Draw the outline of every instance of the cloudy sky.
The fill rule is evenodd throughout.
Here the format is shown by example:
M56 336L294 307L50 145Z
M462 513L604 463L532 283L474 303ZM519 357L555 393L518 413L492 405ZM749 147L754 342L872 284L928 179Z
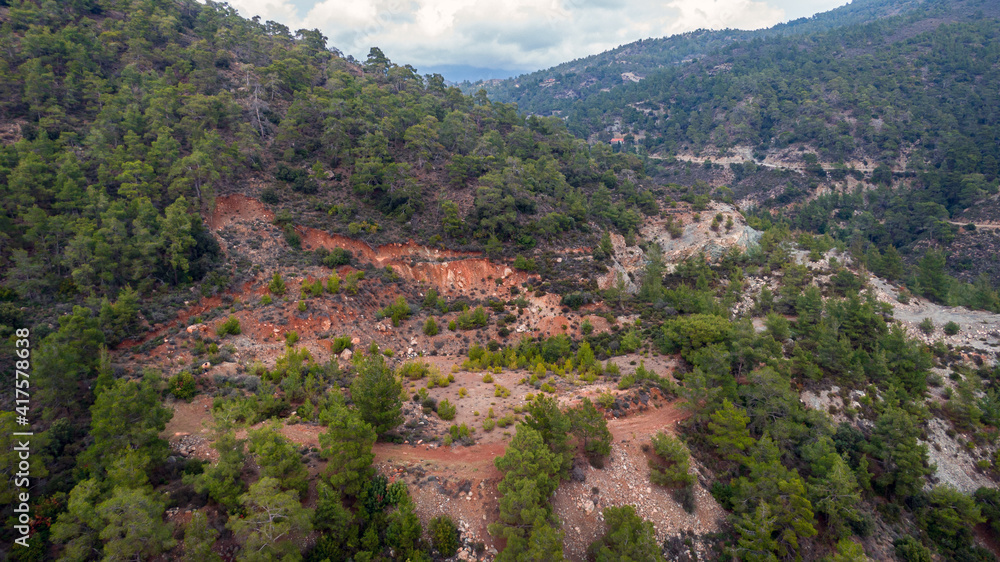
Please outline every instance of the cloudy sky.
M379 46L391 60L400 64L411 64L422 71L431 66L458 65L525 71L545 68L640 39L666 36L700 28L728 28L755 29L817 13L845 4L844 0L228 0L244 17L258 16L286 24L293 30L319 28L329 39L329 45L363 60L371 46Z

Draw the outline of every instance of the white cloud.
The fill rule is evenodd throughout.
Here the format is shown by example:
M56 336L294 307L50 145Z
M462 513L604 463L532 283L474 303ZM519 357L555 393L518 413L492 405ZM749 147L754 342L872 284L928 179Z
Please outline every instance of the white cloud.
M379 46L394 62L417 66L458 64L511 69L537 69L596 53L642 38L665 36L701 28L730 28L753 29L769 26L786 19L784 9L776 4L789 0L522 0L325 0L310 4L302 11L294 2L312 2L308 0L229 0L243 15L282 22L293 30L318 28L329 37L329 45L363 59L371 46ZM809 0L814 3L833 4L833 0Z

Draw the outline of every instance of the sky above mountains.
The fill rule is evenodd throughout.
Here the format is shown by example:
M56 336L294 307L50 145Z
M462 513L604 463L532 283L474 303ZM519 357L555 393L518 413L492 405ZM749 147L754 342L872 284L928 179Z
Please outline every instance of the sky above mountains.
M228 0L243 15L281 22L293 30L319 28L329 39L328 44L363 61L371 46L378 46L394 63L411 64L424 73L426 68L449 68L453 65L522 72L536 70L603 51L643 38L658 38L701 28L718 29L729 28L758 29L844 5L846 0L490 0L485 2L477 0Z

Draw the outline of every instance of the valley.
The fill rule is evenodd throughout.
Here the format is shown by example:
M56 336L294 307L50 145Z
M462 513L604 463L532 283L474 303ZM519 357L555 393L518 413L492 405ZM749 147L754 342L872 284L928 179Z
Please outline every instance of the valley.
M818 561L985 562L1000 557L1000 83L1000 8L989 0L858 0L827 12L754 31L700 30L638 41L522 76L455 85L371 46L360 60L332 44L325 29L300 29L245 14L246 6L191 0L0 0L0 324L0 369L17 387L0 395L0 512L0 559L16 561L361 562L405 561L574 562ZM538 56L577 32L551 29L541 42L498 32L469 58L514 43ZM428 22L416 2L387 15L365 33ZM525 33L592 9L632 17L621 8L568 5ZM415 61L428 56L426 36L409 34ZM309 18L339 27L353 20L310 13ZM470 10L458 10L442 27L466 25ZM18 455L21 437L31 437L30 460ZM498 7L491 24L514 21Z

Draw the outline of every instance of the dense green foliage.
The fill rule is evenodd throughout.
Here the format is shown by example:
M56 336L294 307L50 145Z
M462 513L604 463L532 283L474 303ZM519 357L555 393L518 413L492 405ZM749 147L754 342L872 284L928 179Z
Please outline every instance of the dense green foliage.
M403 439L403 383L429 378L428 388L452 382L420 361L395 367L390 349L355 350L352 365L320 364L290 329L273 367L242 365L236 377L204 371L234 352L245 303L227 300L207 318L221 342L177 329L195 361L162 375L140 369L146 352L164 341L147 329L174 317L164 309L235 285L244 263L226 260L203 223L218 196L263 183L259 199L274 208L284 262L336 269L356 260L349 251L304 251L303 223L376 242L414 237L430 244L480 250L541 277L510 289L511 300L448 301L429 289L421 307L438 316L456 312L447 337L469 347L465 370L522 370L523 380L486 387L499 401L510 399L515 384L530 386L534 396L499 417L489 408L482 429L516 427L500 458L499 517L488 530L507 545L497 560L561 560L563 535L551 501L562 480L578 475L580 452L597 468L619 460L606 420L628 405L681 398L690 416L675 427L683 441L659 432L651 441L651 481L671 488L686 511L696 510L694 463L728 517L724 555L744 560L862 559L861 538L886 532L901 560L986 560L971 531L978 522L1000 527L1000 498L988 487L971 497L944 485L929 488L928 421L936 415L973 451L995 441L1000 418L996 367L961 362L960 353L913 339L866 285L865 268L934 301L1000 310L1000 299L988 279L962 284L946 275L955 258L939 248L957 237L953 216L997 191L999 29L990 3L966 0L947 24L945 0L908 4L895 17L859 24L900 7L890 0L858 2L829 16L760 33L701 32L654 43L630 59L648 73L643 81L565 103L567 120L518 114L518 107L446 87L441 76L422 76L373 49L363 64L340 56L319 32L242 19L227 4L144 0L14 1L0 2L0 115L7 124L0 149L0 345L11 350L14 331L32 325L33 507L36 543L17 559L221 559L211 548L221 536L229 560L420 560L456 554L459 532L447 516L433 519L427 541L406 485L375 473L375 441ZM847 164L827 171L818 162L875 161L868 190L830 192L781 212L750 212L749 222L764 232L757 250L709 259L700 254L670 269L656 244L635 240L646 216L657 216L675 192L697 212L733 191L704 185L652 187L646 174L672 170L570 135L604 130L615 119L642 138L646 152L750 146L758 153L807 145L805 180L847 179ZM359 264L301 279L299 319L322 299L371 305L364 277L392 280L397 300L369 307L397 325L422 309L396 272ZM161 436L172 413L162 401L186 400L211 389L215 463L171 453ZM589 550L595 560L661 560L651 526L627 507L605 509L606 532ZM506 340L533 302L519 294L526 289L596 315L567 334ZM623 277L602 292L589 280L614 259L613 230L647 253L632 296ZM290 299L298 273L257 270L268 290L259 305L269 316ZM293 446L272 420L322 424L317 448ZM15 417L4 413L0 471L9 482L19 460L12 451ZM607 392L563 410L554 393L599 380ZM418 390L421 411L452 421L459 409ZM828 412L805 407L800 393L835 386ZM791 258L800 249L815 263L832 248L839 250L828 276ZM592 256L563 260L547 250L556 245L593 246ZM440 440L472 444L476 433L458 422ZM182 534L166 513L176 506L194 512ZM328 334L334 355L352 348L352 337ZM734 224L717 214L708 228L719 235ZM750 276L776 283L748 296ZM658 354L675 355L677 370L660 370ZM735 178L757 173L749 162L729 168ZM609 357L637 353L626 373ZM672 218L663 227L673 240L684 232ZM764 204L780 206L796 199L785 191ZM605 67L594 87L621 76ZM440 326L428 316L422 330L433 337ZM946 384L931 368L955 370ZM969 6L986 10L969 22Z
M588 553L592 559L601 562L662 562L664 559L657 544L652 523L641 518L636 514L633 506L628 505L620 507L609 507L602 510L607 530L603 536L590 545Z

